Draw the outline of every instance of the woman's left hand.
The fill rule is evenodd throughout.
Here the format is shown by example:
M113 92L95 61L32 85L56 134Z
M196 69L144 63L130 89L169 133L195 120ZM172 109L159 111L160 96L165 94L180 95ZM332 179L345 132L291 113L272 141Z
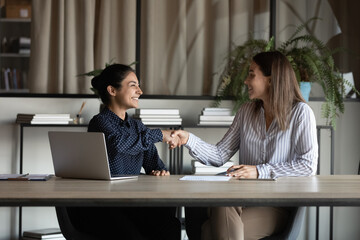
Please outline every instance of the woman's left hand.
M165 170L152 170L152 173L151 171L150 175L159 176L169 176L170 174L170 172Z
M227 172L228 175L234 177L238 179L241 178L258 178L258 173L257 169L255 165L234 165L228 169Z

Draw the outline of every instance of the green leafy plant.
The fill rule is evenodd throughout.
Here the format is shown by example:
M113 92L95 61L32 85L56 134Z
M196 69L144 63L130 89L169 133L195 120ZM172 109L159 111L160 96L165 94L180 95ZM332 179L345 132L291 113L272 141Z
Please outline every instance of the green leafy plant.
M228 63L225 68L220 77L221 79L220 83L218 87L216 99L214 106L217 107L223 99L225 97L232 97L234 101L234 106L233 111L236 112L241 105L249 100L247 88L244 82L248 74L248 70L252 60L253 56L261 52L273 50L274 42L274 38L269 39L271 41L251 39L247 41L242 45L236 47L231 51L228 57Z
M228 56L228 63L220 76L221 80L218 87L217 96L214 106L218 106L221 101L224 97L232 97L234 100L234 113L245 102L249 101L247 90L244 82L247 76L248 69L252 59L257 53L276 50L281 52L288 58L294 69L298 82L305 81L319 83L322 88L324 93L325 101L322 106L322 115L332 127L336 128L336 119L339 114L344 112L343 93L346 85L350 86L355 92L359 93L351 83L342 77L342 75L334 63L333 54L343 49L340 48L332 49L328 48L324 43L311 34L302 34L303 31L311 21L317 20L313 18L298 27L290 38L275 49L274 44L274 39L272 38L268 41L251 39L239 46L235 46Z

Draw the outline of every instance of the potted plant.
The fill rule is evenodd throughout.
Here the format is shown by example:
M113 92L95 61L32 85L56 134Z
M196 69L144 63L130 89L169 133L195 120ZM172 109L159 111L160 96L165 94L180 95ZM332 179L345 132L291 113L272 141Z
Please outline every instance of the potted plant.
M240 106L249 99L244 82L247 76L252 57L261 52L266 51L272 51L276 50L282 52L288 59L293 67L300 86L304 84L300 82L307 82L309 86L311 82L315 82L319 83L323 89L325 100L322 106L322 117L326 118L328 124L336 128L336 118L339 114L344 112L343 93L345 84L352 87L354 91L358 92L352 84L343 78L341 74L334 64L333 54L340 49L331 50L327 46L314 36L310 34L301 34L309 22L316 19L312 18L305 23L299 26L291 37L277 48L274 47L274 39L272 38L268 41L251 39L239 46L235 46L228 56L228 63L220 76L221 80L219 84L215 104L216 107L224 97L232 97L234 101L234 111L237 111Z

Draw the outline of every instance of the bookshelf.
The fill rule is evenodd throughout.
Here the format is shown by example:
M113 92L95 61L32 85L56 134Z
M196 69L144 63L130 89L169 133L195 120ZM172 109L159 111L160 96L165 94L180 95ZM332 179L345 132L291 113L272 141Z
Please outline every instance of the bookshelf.
M1 42L0 51L0 93L28 93L28 76L30 56L30 45L31 23L31 18L6 18L0 17L0 38Z

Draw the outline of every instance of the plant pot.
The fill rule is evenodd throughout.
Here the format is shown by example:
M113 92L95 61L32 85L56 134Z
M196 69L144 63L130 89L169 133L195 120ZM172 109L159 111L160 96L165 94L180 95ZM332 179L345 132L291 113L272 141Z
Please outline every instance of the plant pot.
M303 97L306 101L307 102L309 101L309 97L311 89L311 82L300 82L300 90L302 94Z

